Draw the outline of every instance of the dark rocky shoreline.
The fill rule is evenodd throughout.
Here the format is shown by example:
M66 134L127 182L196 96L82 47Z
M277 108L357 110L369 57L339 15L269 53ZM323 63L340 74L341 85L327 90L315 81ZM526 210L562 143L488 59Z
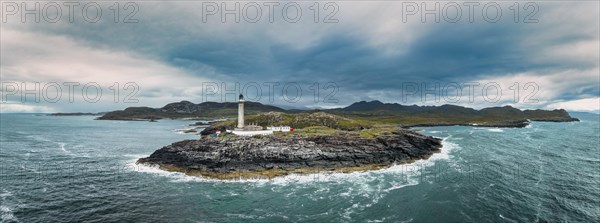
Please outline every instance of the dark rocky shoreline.
M182 172L190 175L221 179L250 178L268 178L285 175L291 173L312 173L316 171L357 171L375 169L386 167L396 163L408 163L421 159L426 159L435 153L440 151L441 146L441 139L422 135L412 131L399 129L393 132L373 138L348 135L292 136L284 137L273 135L265 136L241 137L232 135L219 139L204 137L199 140L186 140L174 143L158 150L148 157L137 160L139 164L156 165L165 170Z

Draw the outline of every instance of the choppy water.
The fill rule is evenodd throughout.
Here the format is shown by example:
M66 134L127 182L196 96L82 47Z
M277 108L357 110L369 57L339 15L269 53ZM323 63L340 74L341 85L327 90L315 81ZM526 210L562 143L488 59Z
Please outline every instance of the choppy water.
M600 221L600 120L598 115L580 113L574 115L584 121L571 123L550 123L534 122L529 128L509 129L459 127L422 128L422 133L444 138L444 151L428 160L365 173L296 175L270 180L251 180L226 182L189 177L133 164L136 158L148 155L162 146L181 139L196 138L192 135L179 134L174 130L185 128L190 122L165 120L154 123L146 122L97 121L90 117L56 117L26 114L0 114L0 218L2 222L56 222L71 221L103 222L126 221L155 222L270 222L293 221L328 222L590 222Z

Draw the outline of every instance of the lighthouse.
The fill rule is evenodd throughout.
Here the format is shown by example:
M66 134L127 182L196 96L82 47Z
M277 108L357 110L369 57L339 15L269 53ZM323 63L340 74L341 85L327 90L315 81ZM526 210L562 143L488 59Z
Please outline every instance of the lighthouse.
M266 135L271 135L274 131L283 132L288 132L294 130L288 126L275 126L277 127L271 126L266 129L262 126L256 124L251 123L247 126L243 123L245 122L244 117L244 99L242 94L240 93L238 103L238 121L237 126L232 130L227 130L227 132L232 133L236 135L243 136Z
M243 95L241 94L239 95L238 108L238 121L237 128L239 129L243 129L244 127L244 102Z

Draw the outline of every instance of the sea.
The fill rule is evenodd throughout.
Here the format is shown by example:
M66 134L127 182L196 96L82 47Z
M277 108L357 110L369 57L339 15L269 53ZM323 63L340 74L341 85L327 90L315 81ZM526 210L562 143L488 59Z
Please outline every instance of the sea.
M582 122L559 123L533 122L527 128L487 128L459 126L415 128L420 133L444 139L442 151L428 159L375 171L347 173L318 173L266 179L234 180L225 181L192 177L179 173L166 172L154 167L137 165L135 161L170 143L186 139L197 139L197 135L180 133L193 121L173 120L160 120L156 122L94 120L94 116L50 116L43 114L0 114L0 222L276 222L600 222L600 115L587 113L571 113Z

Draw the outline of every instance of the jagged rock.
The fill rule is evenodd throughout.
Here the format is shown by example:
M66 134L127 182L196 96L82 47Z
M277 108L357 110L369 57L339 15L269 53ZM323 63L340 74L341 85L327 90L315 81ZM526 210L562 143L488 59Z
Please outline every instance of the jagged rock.
M232 173L248 172L260 175L268 171L267 176L278 175L284 175L302 169L310 168L314 169L333 170L347 168L358 168L371 165L383 166L395 163L405 163L420 159L425 159L441 149L441 140L406 130L399 130L392 133L372 138L366 137L353 137L341 135L299 136L294 135L286 137L272 135L268 136L242 137L230 135L224 139L216 139L209 137L205 137L198 140L186 140L174 143L158 150L148 157L139 159L138 163L158 165L164 169L185 172L192 175L200 175L219 178L232 178Z
M199 133L202 135L209 135L215 133L217 131L226 132L227 126L210 126L205 128Z

